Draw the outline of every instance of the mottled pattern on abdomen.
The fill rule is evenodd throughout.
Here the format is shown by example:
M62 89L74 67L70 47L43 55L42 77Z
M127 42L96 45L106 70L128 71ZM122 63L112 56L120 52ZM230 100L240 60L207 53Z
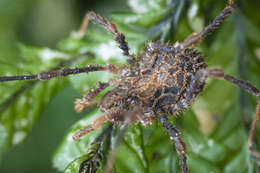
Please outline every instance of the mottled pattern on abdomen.
M140 57L139 62L140 75L133 80L132 89L132 93L135 93L139 99L143 101L146 104L152 106L157 110L172 114L177 114L187 108L189 104L186 100L186 91L189 86L191 82L192 78L198 70L206 68L206 65L203 58L197 50L193 49L187 49L179 53L174 53L174 45L162 44L158 42L153 43L149 42L143 52L142 50Z

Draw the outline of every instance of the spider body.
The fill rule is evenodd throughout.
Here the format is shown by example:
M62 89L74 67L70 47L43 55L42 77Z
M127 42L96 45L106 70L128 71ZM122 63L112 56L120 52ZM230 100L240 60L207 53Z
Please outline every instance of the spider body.
M125 115L134 116L130 118L134 124L140 122L144 125L151 124L153 120L159 112L174 115L176 115L185 110L194 99L203 89L205 82L203 81L191 87L193 78L198 71L206 68L207 66L203 58L197 50L188 48L182 51L177 51L176 46L177 48L178 43L172 44L163 44L159 42L153 42L149 41L141 53L137 63L131 69L125 66L119 69L117 73L118 77L116 88L106 94L100 103L101 111L105 113L108 117L108 120L115 123L123 123ZM128 112L135 111L138 106L138 112L130 113Z

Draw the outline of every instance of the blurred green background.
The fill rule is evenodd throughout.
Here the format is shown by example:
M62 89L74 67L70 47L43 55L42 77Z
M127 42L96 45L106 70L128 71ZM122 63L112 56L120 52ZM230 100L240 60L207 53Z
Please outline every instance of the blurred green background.
M109 40L113 38L91 25L92 31L83 41L70 39L70 34L78 28L86 12L92 10L110 19L112 18L126 36L132 50L137 53L148 39L160 39L164 41L183 40L192 32L199 31L217 15L227 5L227 1L199 0L115 0L0 0L0 75L28 74L56 68L60 61L79 56L85 60L75 60L67 66L77 67L90 63L106 63L98 49L104 42L111 47ZM78 127L70 127L84 116L87 118L96 115L90 112L76 114L74 110L74 100L95 84L97 80L106 80L107 76L98 75L87 78L82 77L71 77L65 80L59 79L44 83L39 85L31 83L32 87L12 104L2 104L21 86L27 82L16 82L0 86L0 173L9 173L58 172L53 165L61 171L74 159L85 154L89 148L84 147L82 143L89 144L88 137L76 147L66 140ZM183 118L177 118L172 120L182 132L188 148L188 162L192 172L242 172L259 172L259 163L254 164L250 160L247 148L247 137L250 124L257 100L227 82L212 80L208 80L208 86L188 111L185 112ZM206 39L198 48L202 51L210 67L223 67L227 73L248 80L260 89L260 2L256 0L244 1L236 0L236 13L226 20L219 30ZM116 166L119 172L179 172L177 167L176 154L168 137L156 122L152 127L146 129L139 126L130 130L123 143L117 158ZM38 53L47 49L57 56L62 56L57 59L44 61ZM112 57L108 62L122 63L122 57ZM133 163L123 163L127 154ZM93 54L89 56L97 57L97 61L84 54L89 51ZM260 141L259 122L256 137ZM135 139L130 139L129 134L134 134ZM25 122L24 117L28 118L29 126ZM116 51L112 43L111 52ZM170 8L166 8L168 4L173 4ZM108 57L112 53L105 52ZM73 172L71 167L66 170ZM22 96L26 98L24 102Z

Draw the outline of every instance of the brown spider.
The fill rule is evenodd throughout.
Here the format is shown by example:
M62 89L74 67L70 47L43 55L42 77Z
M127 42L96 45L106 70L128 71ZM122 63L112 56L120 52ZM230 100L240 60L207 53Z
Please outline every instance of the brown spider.
M171 140L175 142L176 149L180 159L181 169L182 173L188 173L188 168L186 162L185 145L180 136L180 132L171 125L168 121L167 115L171 114L176 115L188 108L190 104L203 89L205 84L205 80L209 77L228 81L244 89L258 98L258 102L254 120L251 127L251 131L249 139L249 149L253 155L259 157L259 153L253 150L252 146L253 144L255 130L260 110L260 91L248 82L237 79L224 73L222 69L207 69L207 65L204 60L199 51L192 47L199 44L202 39L217 28L224 20L228 16L233 12L234 5L233 0L229 0L229 5L199 34L195 33L191 35L183 42L175 42L174 44L155 42L149 41L138 58L134 55L129 53L129 49L124 35L118 31L116 25L110 22L93 12L87 13L80 29L74 36L80 38L83 36L90 20L104 27L110 33L114 35L114 39L119 43L119 47L127 58L128 66L115 67L112 63L105 66L90 66L72 69L66 68L53 72L43 72L37 75L0 77L0 82L15 80L35 80L33 79L46 80L59 76L65 77L72 74L85 73L97 71L106 71L117 75L117 78L105 83L100 82L90 91L84 95L82 99L75 100L75 110L79 112L94 105L98 105L103 115L93 121L91 126L87 126L76 133L72 138L76 140L92 131L101 127L107 121L118 125L143 123L141 124L145 126L152 124L155 119L158 119L169 134ZM110 85L115 88L106 93L99 102L92 101L98 94Z

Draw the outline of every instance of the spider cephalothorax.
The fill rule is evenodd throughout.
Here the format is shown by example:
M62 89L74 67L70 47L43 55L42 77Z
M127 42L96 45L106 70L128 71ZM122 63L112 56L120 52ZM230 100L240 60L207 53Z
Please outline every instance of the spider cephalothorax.
M127 57L128 66L117 67L111 64L104 66L96 66L90 65L86 67L73 69L65 68L59 71L53 72L45 72L35 75L0 77L0 82L15 80L34 80L32 79L47 80L59 76L67 76L72 74L85 73L97 71L106 71L115 74L116 78L112 79L107 82L100 82L90 91L85 94L82 99L75 100L75 109L78 113L91 106L98 105L103 115L93 121L91 126L87 126L78 132L72 137L76 140L90 132L101 127L107 121L120 125L141 123L145 126L151 124L157 118L169 134L171 140L175 142L176 150L180 157L181 169L182 173L188 173L188 168L186 162L185 145L180 136L180 132L171 125L167 120L167 115L176 115L188 108L189 105L202 90L205 84L205 80L209 77L228 81L244 89L258 98L258 103L249 139L249 148L252 154L256 157L260 157L259 153L253 150L252 146L256 124L260 110L260 92L256 87L245 81L237 79L224 73L222 69L208 69L200 52L191 47L200 43L203 38L216 29L233 10L233 0L229 0L229 4L202 32L191 34L184 42L177 42L173 44L149 41L138 57L129 53L129 49L124 35L118 31L116 25L110 22L93 12L87 13L80 30L73 35L74 37L81 38L84 34L90 20L102 26L110 33L114 35L114 39L119 43L119 47ZM94 100L96 96L109 86L114 87L104 95L102 99L98 102Z

